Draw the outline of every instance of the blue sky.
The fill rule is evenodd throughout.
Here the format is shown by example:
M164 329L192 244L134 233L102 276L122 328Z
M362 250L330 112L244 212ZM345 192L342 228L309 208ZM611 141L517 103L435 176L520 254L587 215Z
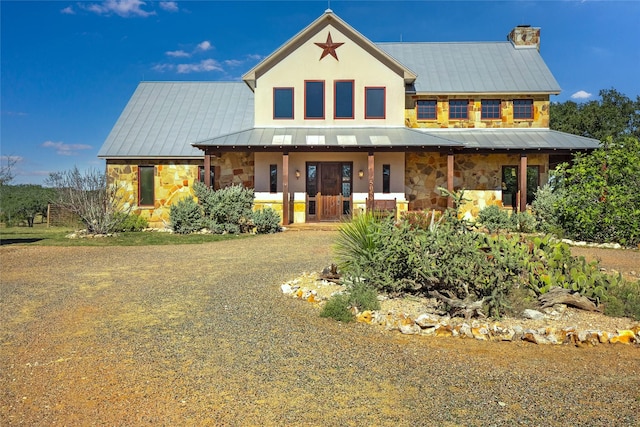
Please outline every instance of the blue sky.
M193 1L159 2L138 0L17 2L0 0L1 51L0 159L5 165L8 156L15 160L16 183L42 183L49 173L78 166L81 170L92 167L103 169L104 162L95 156L140 81L195 80L239 80L242 74L322 14L328 6L328 1ZM598 90L614 88L633 99L640 93L640 1L378 1L330 0L330 7L339 16L372 41L502 41L514 26L524 23L541 27L541 54L564 91L551 101L563 102L572 98L579 102L598 98Z

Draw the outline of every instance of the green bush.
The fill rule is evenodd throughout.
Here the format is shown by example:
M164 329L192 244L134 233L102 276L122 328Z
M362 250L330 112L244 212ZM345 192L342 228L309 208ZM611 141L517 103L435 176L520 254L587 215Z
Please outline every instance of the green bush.
M491 205L481 210L478 215L477 220L480 223L491 233L499 232L501 230L506 230L509 226L509 216L506 211L495 205Z
M536 222L536 229L544 233L549 233L560 234L561 232L558 220L559 218L558 205L559 201L563 196L563 191L559 189L554 190L549 184L546 184L536 191L534 201L532 202L531 209Z
M425 211L409 211L401 213L401 219L405 220L409 225L413 229L430 230L435 226L442 216L442 214L440 211L432 210L431 212Z
M360 311L371 310L380 310L380 304L377 298L378 295L375 289L361 280L355 280L347 287L350 305L357 307Z
M254 192L253 189L249 189L236 185L217 190L210 189L200 182L194 183L194 191L203 209L205 221L205 225L214 232L242 233L250 231L252 225Z
M635 282L623 281L609 287L607 291L604 306L604 313L610 316L619 317L629 317L640 321L640 280Z
M513 213L509 218L509 229L512 231L524 233L531 233L536 231L536 221L535 217L527 212L519 212L517 213Z
M117 229L117 231L126 232L138 232L148 227L148 221L144 218L136 214L132 214L118 213L115 215L119 218Z
M269 207L260 210L254 211L253 216L253 223L256 229L256 233L260 234L264 234L275 233L281 231L280 222L281 221L280 216L275 210Z
M194 198L190 196L182 199L170 206L170 225L174 232L180 234L187 234L202 229L202 209L194 199Z
M350 298L348 294L344 293L334 295L326 302L321 311L320 316L325 317L332 318L336 320L348 323L354 320L354 316L350 309Z

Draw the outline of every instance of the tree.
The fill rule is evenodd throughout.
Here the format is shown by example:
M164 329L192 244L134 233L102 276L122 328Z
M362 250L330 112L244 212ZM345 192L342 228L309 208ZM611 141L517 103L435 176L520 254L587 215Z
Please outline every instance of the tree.
M634 101L614 89L599 91L600 101L592 101L581 104L570 101L563 103L552 103L550 109L550 127L555 130L597 139L603 141L608 137L615 139L622 136L630 135L640 139L640 95Z
M13 168L17 162L17 158L13 156L0 156L0 161L4 160L5 164L0 163L0 187L8 184L14 179L15 175Z
M132 208L129 198L121 187L114 184L108 184L106 174L93 169L82 174L76 166L72 170L61 172L51 173L45 182L56 190L56 195L54 203L77 215L85 225L88 232L95 234L105 234L115 231L127 217Z
M54 195L53 190L37 185L2 185L0 188L0 207L3 221L8 224L14 224L21 221L26 221L29 227L33 227L34 222L36 215L46 216L49 202L53 199Z
M612 241L632 246L640 244L640 182L640 141L636 136L624 135L615 139L606 138L601 147L589 154L576 155L571 166L565 164L558 169L557 191L565 195L557 201L557 210L560 224L569 236L583 240L607 242Z

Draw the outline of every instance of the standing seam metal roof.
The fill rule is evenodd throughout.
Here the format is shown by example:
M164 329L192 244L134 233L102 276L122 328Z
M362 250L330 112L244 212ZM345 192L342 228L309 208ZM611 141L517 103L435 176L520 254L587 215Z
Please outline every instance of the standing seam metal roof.
M415 84L416 92L441 93L560 93L560 87L535 47L516 47L510 42L471 42L449 43L377 43L377 46L418 74Z

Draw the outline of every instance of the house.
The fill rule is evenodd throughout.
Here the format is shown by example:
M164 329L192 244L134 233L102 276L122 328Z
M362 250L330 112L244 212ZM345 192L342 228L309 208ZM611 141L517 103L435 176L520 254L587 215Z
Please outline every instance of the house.
M157 227L167 222L171 203L190 194L197 179L216 189L237 183L255 189L255 207L270 206L281 213L284 224L335 220L379 206L396 206L396 211L444 209L451 201L439 192L440 187L453 191L465 188L467 214L472 215L492 203L517 210L526 208L537 186L547 181L550 169L578 150L596 149L599 141L549 130L550 97L561 89L540 55L540 29L528 26L514 27L505 41L482 43L373 43L329 10L243 75L243 82L144 82L139 85L98 154L105 159L109 182L122 184L139 212Z

